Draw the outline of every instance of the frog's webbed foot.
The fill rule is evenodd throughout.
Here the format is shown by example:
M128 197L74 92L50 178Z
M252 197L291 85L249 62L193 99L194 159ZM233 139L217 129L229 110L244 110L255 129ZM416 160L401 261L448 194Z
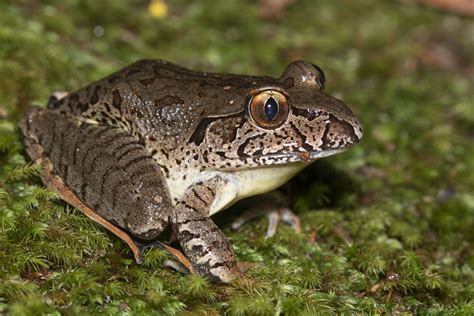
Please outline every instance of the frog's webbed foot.
M299 217L286 205L279 193L275 192L272 192L265 195L259 196L258 199L250 199L249 202L254 200L256 204L248 209L231 224L232 229L237 230L248 221L263 216L267 216L269 222L265 238L273 237L276 233L279 223L282 222L291 226L296 233L301 233L301 225Z

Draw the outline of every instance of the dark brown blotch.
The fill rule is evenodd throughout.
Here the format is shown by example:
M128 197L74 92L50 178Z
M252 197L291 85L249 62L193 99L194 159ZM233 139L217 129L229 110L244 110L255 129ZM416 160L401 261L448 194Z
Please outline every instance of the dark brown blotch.
M112 104L115 108L119 109L121 108L122 100L120 93L116 88L113 92L112 97Z
M353 144L357 142L358 138L355 133L353 126L347 122L342 120L337 119L334 115L330 115L330 123L326 127L322 139L323 145L322 143L321 149L325 150L328 149L333 149L332 145L336 143L336 141L344 141L342 147L340 144L340 148L344 147L349 144Z
M69 103L71 107L73 107L77 105L78 102L79 104L79 95L75 93L69 96Z
M155 105L162 107L177 105L181 105L184 104L184 101L180 98L176 96L168 95L164 97L156 100L155 101Z
M90 104L95 104L99 102L99 93L101 89L101 86L97 85L94 89L90 99Z
M111 113L111 109L109 104L108 103L104 103L104 107L105 107L107 113Z
M128 71L125 75L126 79L127 78L134 75L135 74L140 73L142 70L140 68L136 67L137 68L133 68Z
M58 99L58 97L56 93L50 95L47 102L47 108L51 109L55 109L61 106L64 102L65 98Z
M203 142L205 137L206 131L209 125L217 119L215 118L203 118L196 128L194 132L191 136L188 142L189 143L193 143L197 145L198 146Z
M306 118L310 121L314 120L316 118L321 115L320 114L319 111L314 109L302 109L297 107L293 107L292 109L292 113L297 116L302 116Z
M137 118L142 118L144 116L143 112L139 109L135 107L131 107L130 112L131 115Z
M295 135L297 135L299 139L300 145L303 148L307 151L310 152L314 150L314 149L311 145L306 142L307 138L306 136L302 134L298 128L291 122L290 124L293 131Z
M139 80L140 84L141 84L146 87L153 83L155 81L156 77L154 75L153 77L145 79Z

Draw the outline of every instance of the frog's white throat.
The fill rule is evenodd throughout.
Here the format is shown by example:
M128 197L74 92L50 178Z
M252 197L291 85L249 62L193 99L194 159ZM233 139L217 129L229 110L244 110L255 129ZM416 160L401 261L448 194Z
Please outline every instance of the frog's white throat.
M296 162L279 165L266 166L230 172L221 172L220 174L226 181L226 185L222 189L217 192L216 197L210 209L210 215L214 214L230 206L240 200L244 198L268 192L275 189L285 183L296 174L316 160L325 157L336 154L346 150L344 149L330 150L310 153L310 162Z
M249 169L245 170L231 172L223 172L219 175L225 180L226 184L219 189L210 210L210 215L218 212L228 207L243 198L268 192L280 186L286 182L292 177L304 168L309 165L308 163L298 162L289 164Z
M311 163L305 162L294 162L288 164L265 166L246 169L242 170L226 171L213 170L197 172L187 172L186 180L179 176L167 179L171 197L174 203L182 196L189 187L198 181L205 181L217 176L222 179L222 183L217 190L215 198L209 212L210 216L228 207L243 198L268 192L282 185ZM311 153L311 162L337 153L343 151L343 149L336 149L334 150Z

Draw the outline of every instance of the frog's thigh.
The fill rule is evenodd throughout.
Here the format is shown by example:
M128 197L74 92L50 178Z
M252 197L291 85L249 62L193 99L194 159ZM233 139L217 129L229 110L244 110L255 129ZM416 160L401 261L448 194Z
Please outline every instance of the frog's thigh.
M197 184L190 188L178 202L175 208L174 227L177 233L178 239L182 247L184 252L193 265L194 269L200 274L216 282L222 282L226 283L232 280L237 273L236 257L233 249L227 238L212 220L208 216L210 206L214 200L218 179L211 179L210 181Z
M27 149L32 159L47 158L51 163L54 174L60 177L64 184L88 207L101 217L143 239L153 239L166 227L173 212L159 167L141 144L134 138L123 131L112 127L83 124L79 127L56 112L33 107L22 122L21 127L26 137Z
M129 245L133 253L137 263L142 263L142 252L133 239L125 231L111 223L96 213L86 205L70 190L66 186L60 177L55 174L51 163L49 159L45 157L41 157L35 161L42 167L41 177L48 188L59 193L60 197L69 204L80 210L88 217L106 228Z

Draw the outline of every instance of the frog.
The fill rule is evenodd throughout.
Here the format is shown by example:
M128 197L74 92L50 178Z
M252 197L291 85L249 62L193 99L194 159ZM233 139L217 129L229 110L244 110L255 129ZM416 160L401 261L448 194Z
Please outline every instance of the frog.
M229 283L240 274L235 251L230 242L211 217L242 199L274 190L316 160L343 152L362 140L363 131L360 122L344 102L324 92L327 77L318 65L298 60L289 63L279 77L243 75L195 71L164 60L147 59L138 61L78 90L52 94L46 107L32 106L27 110L20 123L27 154L41 167L41 178L47 187L58 193L59 197L117 236L130 246L137 263L141 263L144 249L160 245L169 251L191 271L213 282ZM182 252L161 241L160 237L167 230L180 245Z

